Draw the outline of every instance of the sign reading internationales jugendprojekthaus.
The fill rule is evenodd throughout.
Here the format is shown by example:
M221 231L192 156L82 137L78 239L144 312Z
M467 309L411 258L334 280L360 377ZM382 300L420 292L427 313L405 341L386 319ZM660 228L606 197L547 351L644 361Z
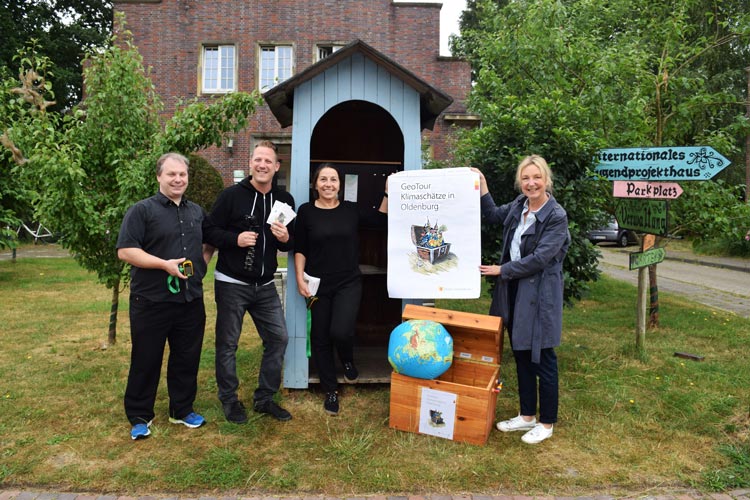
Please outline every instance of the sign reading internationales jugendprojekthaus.
M594 168L598 174L610 180L621 180L628 181L637 180L670 181L686 180L701 181L711 179L730 164L729 160L708 146L696 146L692 147L667 147L604 149L598 153L598 165Z
M393 298L479 298L481 282L479 270L481 259L481 237L479 175L466 168L403 171L390 176L388 182L388 266L387 279L389 296Z

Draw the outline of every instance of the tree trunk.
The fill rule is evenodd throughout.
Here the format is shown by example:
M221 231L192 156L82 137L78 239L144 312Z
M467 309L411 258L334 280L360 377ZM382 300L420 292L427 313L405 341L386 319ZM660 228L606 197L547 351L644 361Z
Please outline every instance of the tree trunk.
M113 289L110 316L108 336L107 342L107 346L110 346L116 344L116 333L117 321L119 302L119 285L120 281L119 278L113 287Z
M649 318L649 328L657 328L659 325L659 302L658 295L657 272L657 264L652 264L654 265L648 266L650 299Z
M745 201L750 204L750 133L746 135L745 148L746 148L745 155L746 182L745 189ZM746 67L747 81L747 90L746 113L746 117L750 118L750 67Z
M657 273L656 264L647 267L648 281L645 279L646 269L642 267L639 271L639 299L643 298L644 302L643 309L639 308L639 314L643 315L642 325L645 330L646 322L646 313L649 313L648 326L652 328L658 327L658 296ZM641 243L641 251L644 252L656 246L656 236L651 234L644 234ZM645 300L648 295L648 301Z

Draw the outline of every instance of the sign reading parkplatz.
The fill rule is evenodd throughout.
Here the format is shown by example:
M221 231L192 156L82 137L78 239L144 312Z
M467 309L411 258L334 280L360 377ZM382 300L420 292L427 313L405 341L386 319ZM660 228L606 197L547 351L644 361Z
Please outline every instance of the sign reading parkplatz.
M617 197L630 198L661 199L676 199L684 192L679 184L666 182L634 181L613 181L613 196Z
M638 180L667 181L688 180L701 181L711 179L730 164L729 160L709 146L696 146L692 147L667 147L604 149L598 153L598 164L595 168L596 173L609 180L617 180L630 181Z

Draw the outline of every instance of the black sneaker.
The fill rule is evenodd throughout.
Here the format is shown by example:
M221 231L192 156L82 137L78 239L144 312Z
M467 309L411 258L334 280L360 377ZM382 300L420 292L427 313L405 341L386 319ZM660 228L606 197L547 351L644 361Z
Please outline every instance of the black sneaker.
M338 415L339 411L339 407L338 394L336 391L326 393L326 399L324 403L324 409L326 413L333 416Z
M359 375L358 371L353 362L347 362L343 363L344 369L344 377L347 383L355 383L358 379Z
M268 414L272 416L276 419L280 421L288 421L292 419L292 415L286 410L282 408L272 400L267 400L269 401L257 402L254 405L254 410L255 412Z
M247 422L248 418L245 406L241 401L235 401L235 402L228 404L223 405L223 410L226 418L229 422L237 424L242 424Z

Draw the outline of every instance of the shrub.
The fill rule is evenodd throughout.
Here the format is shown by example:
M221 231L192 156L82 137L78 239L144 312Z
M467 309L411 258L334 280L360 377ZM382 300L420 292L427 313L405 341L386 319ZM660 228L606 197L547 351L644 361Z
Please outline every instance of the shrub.
M214 167L204 158L196 154L189 154L190 165L189 172L189 185L185 194L188 199L202 206L206 211L210 210L218 195L224 188L222 177Z
M693 240L695 248L708 250L712 253L736 255L750 255L750 244L744 238L750 228L750 206L742 200L741 186L731 186L719 180L686 184L684 195L670 203L671 215L670 213L672 234L680 234Z

